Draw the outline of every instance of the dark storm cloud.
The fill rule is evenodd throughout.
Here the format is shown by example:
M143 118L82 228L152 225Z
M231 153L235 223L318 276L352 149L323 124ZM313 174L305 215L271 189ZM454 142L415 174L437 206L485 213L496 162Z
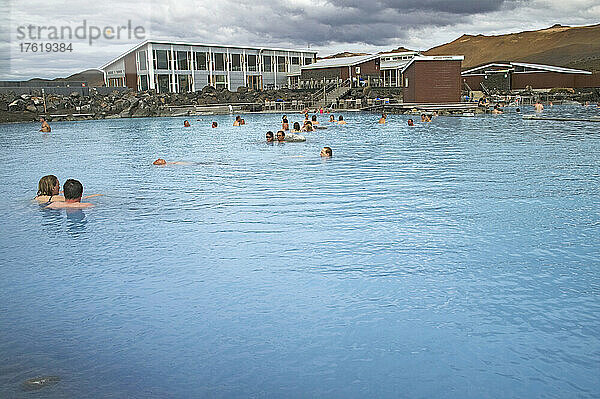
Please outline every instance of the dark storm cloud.
M217 6L209 7L208 12L201 16L198 8L191 7L190 12L179 17L179 23L173 24L177 19L172 13L175 8L161 6L155 0L156 10L153 20L161 22L152 26L153 32L166 37L189 37L188 20L201 21L198 33L212 33L215 39L209 41L222 41L220 34L256 43L264 40L325 45L329 43L363 43L371 45L383 45L406 38L408 31L417 30L421 27L444 27L467 21L473 16L511 8L522 2L514 0L481 0L455 1L433 0L377 0L373 1L355 0L301 1L274 1L258 0L249 5L230 0L221 0ZM210 18L210 10L222 10L223 14L217 19Z

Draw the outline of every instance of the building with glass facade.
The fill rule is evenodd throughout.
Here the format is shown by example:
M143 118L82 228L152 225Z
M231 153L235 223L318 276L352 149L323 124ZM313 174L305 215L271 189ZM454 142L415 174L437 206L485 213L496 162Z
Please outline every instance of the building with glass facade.
M153 89L160 93L178 93L202 90L205 86L228 89L234 91L243 86L259 90L294 86L301 67L315 62L317 52L308 50L296 50L253 47L214 45L146 40L100 68L104 73L105 85L111 87L129 87L140 91Z

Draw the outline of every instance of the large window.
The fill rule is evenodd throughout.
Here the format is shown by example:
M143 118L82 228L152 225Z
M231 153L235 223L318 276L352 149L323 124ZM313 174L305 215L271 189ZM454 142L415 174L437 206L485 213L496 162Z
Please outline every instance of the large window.
M255 55L248 55L247 58L247 63L248 71L257 71L257 56Z
M216 75L215 78L215 84L216 88L227 88L227 76L225 75Z
M291 64L294 65L299 65L300 63L300 57L291 57Z
M196 67L195 65L196 70L207 70L207 53L203 52L197 52L196 54L195 52L196 58Z
M231 54L231 70L234 71L241 71L242 69L242 58L241 54Z
M166 93L170 92L170 75L162 74L156 75L157 79L156 80L156 85L158 88L159 93Z
M190 69L188 63L188 52L184 51L177 51L177 69L180 70L186 70Z
M305 58L304 65L308 65L312 63L312 58Z
M144 50L138 52L139 68L141 71L147 70L147 66L146 51Z
M277 67L278 72L286 72L286 62L285 57L280 56L278 57L277 58Z
M190 90L191 81L191 77L188 75L177 75L178 81L178 92L180 93L189 92Z
M223 53L214 53L214 69L217 71L224 71L225 69L225 54Z
M140 75L140 88L143 92L144 91L148 90L148 75Z
M272 72L272 57L270 56L263 56L263 68L264 72Z
M169 63L170 59L170 51L166 50L154 50L154 68L157 69L170 69Z

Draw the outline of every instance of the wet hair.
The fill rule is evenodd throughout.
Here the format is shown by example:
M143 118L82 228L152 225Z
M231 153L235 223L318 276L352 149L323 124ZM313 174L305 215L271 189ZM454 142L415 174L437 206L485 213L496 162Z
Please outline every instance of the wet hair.
M239 121L241 119L240 115L237 115L235 119L237 121Z
M520 108L516 108L516 112L520 112Z
M288 124L289 123L287 118L284 118L282 121L282 123Z
M286 120L287 119L287 115L283 115L282 118L282 120Z
M52 196L53 194L53 189L58 182L58 178L53 175L46 175L39 180L38 187L37 195L39 196L43 195Z
M311 121L317 121L317 116L315 115L313 115L311 119L313 120Z
M64 195L65 199L77 199L81 197L83 192L83 187L81 183L77 180L73 179L68 179L63 186Z
M218 127L218 123L215 121L212 122L212 127L214 128Z
M331 114L330 116L330 120L335 120L335 118L334 114Z
M277 133L277 136L279 136L280 132L285 139L285 132L281 130L280 129Z
M339 121L343 121L343 117L341 114L338 119Z
M271 137L272 139L274 135L272 131L268 131L266 134L266 137Z
M326 146L327 147L323 147L323 148L328 156L332 156L332 149L330 147Z
M293 124L294 130L300 130L300 123L298 122L294 122L294 126Z

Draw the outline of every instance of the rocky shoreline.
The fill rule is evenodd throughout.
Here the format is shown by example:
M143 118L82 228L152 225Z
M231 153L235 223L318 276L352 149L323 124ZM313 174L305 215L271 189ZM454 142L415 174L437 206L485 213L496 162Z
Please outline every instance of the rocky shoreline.
M90 94L86 97L75 91L67 95L48 94L44 96L27 94L17 95L13 93L0 93L0 123L39 121L40 115L51 121L150 117L161 117L191 115L199 113L227 113L229 109L228 104L233 104L236 112L259 112L267 110L264 101L288 102L295 101L307 104L311 102L315 90L297 90L287 89L256 91L241 87L236 93L223 89L219 90L208 86L201 91L189 93L172 93L158 94L153 91L137 92L132 90L120 91L116 90L108 94L99 94L95 89L90 89ZM368 98L390 98L392 102L402 102L402 88L352 88L343 98L361 99L366 106ZM582 102L597 100L600 96L598 88L585 91L553 94L565 100ZM294 112L286 108L285 112Z
M78 92L73 92L68 95L45 94L44 98L40 95L0 93L0 123L39 121L39 116L44 116L50 121L125 118L174 116L192 114L198 109L219 113L228 109L228 104L239 104L235 110L258 112L265 110L265 101L301 101L305 104L310 103L315 90L296 90L286 89L255 91L243 87L234 93L225 89L220 90L207 86L201 91L189 93L172 93L158 94L153 91L137 92L132 90L122 91L114 91L107 95L101 95L91 88L89 96L83 96ZM401 90L390 94L390 90L382 89L351 89L346 97L366 99L368 97L375 98L380 95L401 98Z

